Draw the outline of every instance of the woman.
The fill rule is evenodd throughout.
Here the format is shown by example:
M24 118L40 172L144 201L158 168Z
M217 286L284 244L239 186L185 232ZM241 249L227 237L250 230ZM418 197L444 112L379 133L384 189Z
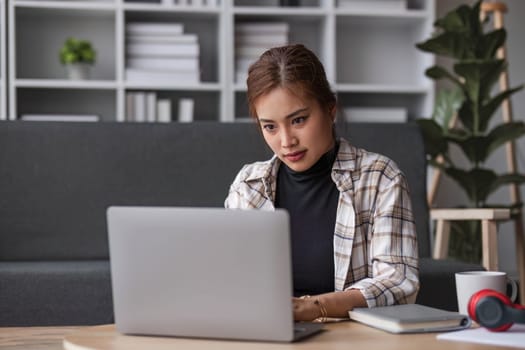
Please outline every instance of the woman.
M335 135L336 98L330 87L323 67L315 54L302 45L289 45L268 50L248 69L247 94L250 113L259 125L264 139L275 155L268 161L245 165L234 180L225 203L226 208L272 210L283 207L290 213L294 294L294 318L298 321L322 320L328 317L348 317L348 311L356 307L370 307L414 302L419 287L417 245L415 228L407 185L403 174L390 159L352 146L344 139L337 139Z

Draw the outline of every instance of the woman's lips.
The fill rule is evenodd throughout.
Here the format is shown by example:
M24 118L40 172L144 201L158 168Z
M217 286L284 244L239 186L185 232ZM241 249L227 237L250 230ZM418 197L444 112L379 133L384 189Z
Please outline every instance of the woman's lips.
M296 152L285 154L285 158L290 161L292 162L296 162L301 160L304 156L306 153L306 151L298 151L300 152Z

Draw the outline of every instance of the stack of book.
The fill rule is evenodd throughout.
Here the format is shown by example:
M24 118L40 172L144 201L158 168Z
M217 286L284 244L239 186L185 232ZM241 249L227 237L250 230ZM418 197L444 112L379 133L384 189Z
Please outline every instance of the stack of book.
M197 34L184 34L184 26L180 23L155 23L133 22L126 25L126 80L131 81L147 81L186 84L198 83L200 81L199 58L200 52Z
M172 112L172 103L171 99L163 98L158 98L156 92L138 91L126 93L126 109L125 120L131 122L156 122L167 123L173 121ZM190 98L180 98L178 102L178 113L177 117L179 122L189 122L193 121L194 100Z
M269 23L259 22L249 22L245 23L238 23L235 27L235 67L236 83L245 82L249 66L263 53L269 48L286 45L288 44L288 39L289 27L288 23L282 22L273 22Z

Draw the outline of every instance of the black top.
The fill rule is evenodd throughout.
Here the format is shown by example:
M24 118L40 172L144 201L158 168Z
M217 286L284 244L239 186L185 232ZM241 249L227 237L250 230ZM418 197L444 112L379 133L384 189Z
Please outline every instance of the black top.
M334 148L325 154L308 170L301 172L294 171L282 163L278 171L276 200L275 204L276 208L284 208L290 213L294 295L318 294L334 291L334 254L333 241L339 192L331 178L331 170L339 147L337 143Z

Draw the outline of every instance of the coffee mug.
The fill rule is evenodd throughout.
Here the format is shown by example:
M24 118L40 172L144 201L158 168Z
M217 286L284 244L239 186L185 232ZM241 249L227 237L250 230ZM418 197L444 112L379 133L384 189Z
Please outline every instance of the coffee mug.
M517 297L518 289L516 282L508 278L506 272L492 271L470 271L466 272L459 272L455 274L456 288L459 313L468 315L468 304L472 295L481 290L486 289L491 289L506 295L507 293L507 285L511 284L511 294L509 298L514 303Z

